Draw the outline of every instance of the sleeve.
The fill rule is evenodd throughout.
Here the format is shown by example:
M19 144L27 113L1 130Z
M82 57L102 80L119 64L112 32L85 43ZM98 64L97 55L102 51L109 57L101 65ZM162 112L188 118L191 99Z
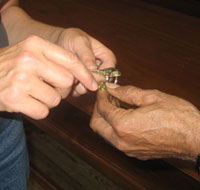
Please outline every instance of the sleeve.
M8 45L8 40L6 32L2 22L1 21L1 13L0 16L0 48L4 47ZM10 0L0 0L0 11L1 9L5 3L9 1Z

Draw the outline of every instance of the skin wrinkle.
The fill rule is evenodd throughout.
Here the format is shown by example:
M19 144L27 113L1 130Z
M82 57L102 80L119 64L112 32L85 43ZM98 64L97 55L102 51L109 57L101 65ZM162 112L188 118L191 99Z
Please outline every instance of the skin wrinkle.
M130 86L117 86L117 88L108 89L108 94L100 91L97 96L98 109L96 111L98 115L96 118L95 111L92 117L93 121L97 120L102 121L102 125L107 124L117 133L117 138L113 139L104 134L103 135L104 138L109 141L117 148L130 156L142 159L173 157L190 160L194 160L200 151L200 142L198 139L200 132L200 115L198 109L196 108L190 103L180 98L154 90L143 90L139 88ZM110 95L118 99L127 103L137 104L140 103L139 107L135 109L128 109L128 110L116 107L109 100ZM95 126L95 123L92 128L101 134L101 128ZM129 95L126 95L128 91Z
M197 122L198 124L198 116L197 119L192 118L194 117L189 118L185 116L185 112L183 118L188 119L186 120L182 120L180 121L184 127L184 130L187 135L188 142L192 143L195 146L190 147L187 149L185 150L191 153L190 154L192 154L192 152L196 151L200 149L199 143L198 142L200 141L196 140L200 138L199 137L198 133L194 132L196 131L194 127L194 125L195 127ZM190 113L190 111L185 111L188 113ZM196 116L195 113L194 115Z
M16 55L18 51L18 45L14 46L13 48L13 46L10 48L1 48L0 51L1 54L0 59L0 64L1 62L0 66L2 64L4 60L10 59Z
M104 62L104 67L114 67L116 59L113 53L104 45L80 29L76 28L64 28L53 26L39 22L33 19L23 10L17 6L18 0L10 0L1 12L3 25L4 25L8 38L9 46L0 50L0 107L0 111L20 112L34 119L41 119L47 116L50 108L58 104L62 98L66 98L69 94L78 96L85 93L89 90L94 91L98 88L97 83L99 79L94 77L89 70L90 64L94 61L94 67L96 68L95 58L96 56ZM16 104L10 103L16 101ZM76 85L73 81L77 81ZM14 93L15 89L18 93ZM49 97L45 97L47 93ZM5 101L6 97L9 101ZM72 47L75 49L72 51Z
M124 122L124 116L125 112L118 109L119 110L113 111L113 112L110 117L111 118L116 117L114 118L116 118L116 122L112 121L112 123L111 123L113 127L113 129L119 137L123 138L123 136L127 135L128 131L126 123L126 119ZM124 129L123 127L124 125L126 130L122 130ZM113 114L113 117L112 116ZM109 122L110 124L110 121Z
M178 127L178 130L175 126L173 127L168 127L167 126L173 126L173 123L171 123L171 119L174 120L172 119L177 119L177 123L179 120L181 123L181 119L180 121L176 116L176 114L170 112L170 110L168 111L169 113L167 115L168 117L162 120L162 126L160 129L161 130L165 131L164 132L163 136L160 138L160 142L159 143L167 142L167 139L164 137L170 135L171 133L171 139L173 139L172 135L173 136L177 136L173 134L176 134L178 131L178 135L176 135L180 137L180 139L184 139L184 135L182 138L181 129L180 131ZM154 119L153 123L155 123L155 121L160 117L158 114L157 118ZM163 133L161 132L156 132L161 135ZM150 131L146 131L147 134L149 132L150 134ZM164 126L166 126L166 127L163 127ZM158 129L153 129L156 130Z
M119 123L118 122L117 126L114 127L114 129L119 137L122 138L123 138L129 135L129 134L133 135L132 132L133 126L137 125L138 124L134 124L134 116L131 120L123 119L126 118L125 115L129 114L125 112L123 113L125 114L120 116L122 117L118 117ZM131 109L129 115L132 115L132 111L133 112Z

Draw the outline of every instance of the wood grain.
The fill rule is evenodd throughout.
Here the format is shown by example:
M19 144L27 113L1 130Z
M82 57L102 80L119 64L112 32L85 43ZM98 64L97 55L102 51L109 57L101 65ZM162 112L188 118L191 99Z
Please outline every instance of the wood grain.
M28 144L29 155L30 159L31 167L36 171L44 176L48 177L47 181L56 187L56 189L60 189L67 190L71 189L76 190L80 189L83 190L91 190L95 188L97 190L113 190L111 189L119 190L123 190L106 178L96 170L89 165L84 162L79 158L70 152L64 147L56 141L48 136L46 133L27 123L25 126ZM38 181L44 181L43 179Z
M174 167L161 160L156 160L143 162L136 159L127 157L122 153L118 151L108 144L97 135L92 132L89 127L89 121L90 117L85 113L66 102L63 102L60 106L52 110L50 116L46 119L39 122L32 120L32 123L46 132L69 150L87 162L123 189L167 189L171 189L175 188L180 189L198 189L200 186L199 182L186 175ZM65 117L69 115L71 117Z
M120 80L120 84L124 85L129 84L138 86L142 88L151 88L160 90L183 98L191 102L200 109L200 62L200 19L180 13L148 4L138 0L112 0L108 1L104 0L87 0L83 1L79 0L33 0L21 0L22 7L34 18L47 23L65 27L77 27L81 28L107 45L116 55L118 62L117 66L123 74ZM200 189L200 184L198 181L199 177L192 168L179 170L162 160L142 162L133 158L129 158L124 155L112 147L97 135L92 132L89 127L90 116L95 102L95 93L89 93L79 98L69 98L63 102L58 108L52 110L51 114L47 119L40 121L28 120L30 121L53 137L68 149L82 158L112 180L121 187L125 189ZM178 168L185 168L179 165Z

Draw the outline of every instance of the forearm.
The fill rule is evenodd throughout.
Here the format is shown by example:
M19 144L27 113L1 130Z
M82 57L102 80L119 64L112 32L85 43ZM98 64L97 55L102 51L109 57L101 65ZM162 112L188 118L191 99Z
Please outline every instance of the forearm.
M21 41L31 35L36 35L48 40L55 43L63 29L58 27L51 26L37 21L33 19L24 11L20 8L16 6L12 6L2 11L2 19L8 36L9 44L14 44L20 41Z

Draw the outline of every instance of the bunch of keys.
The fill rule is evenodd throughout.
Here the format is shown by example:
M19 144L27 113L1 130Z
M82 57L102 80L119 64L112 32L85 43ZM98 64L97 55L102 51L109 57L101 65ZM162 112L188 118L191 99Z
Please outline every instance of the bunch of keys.
M90 71L94 73L100 74L100 75L104 76L105 80L106 81L102 81L100 82L102 85L102 82L106 84L105 85L109 82L112 82L113 81L116 85L118 81L118 77L121 76L121 72L117 69L113 67L106 68L102 69L99 69L100 67L103 63L100 59L97 58L96 60L99 62L98 65L97 69L91 69Z
M99 59L96 60L100 62L98 65L97 69L91 69L90 71L94 73L100 74L100 75L104 76L105 80L106 81L100 81L98 84L100 90L107 90L107 84L108 82L112 82L116 84L117 84L118 80L118 77L121 76L121 72L117 69L113 67L112 67L101 69L98 68L104 63ZM118 100L112 97L112 102L113 100L116 105L116 106L120 107L120 104Z

